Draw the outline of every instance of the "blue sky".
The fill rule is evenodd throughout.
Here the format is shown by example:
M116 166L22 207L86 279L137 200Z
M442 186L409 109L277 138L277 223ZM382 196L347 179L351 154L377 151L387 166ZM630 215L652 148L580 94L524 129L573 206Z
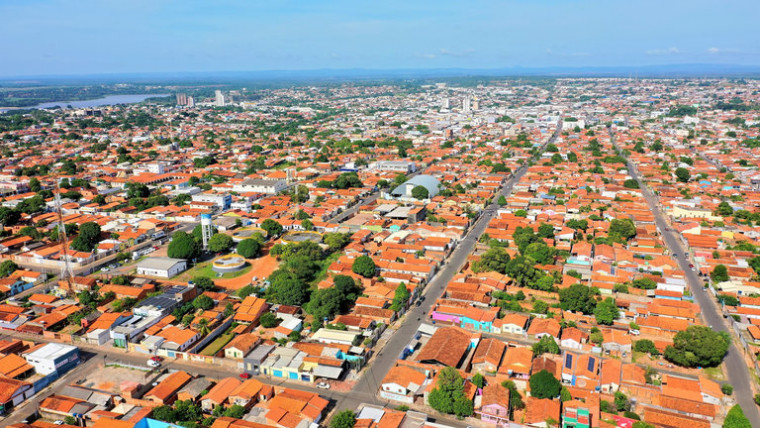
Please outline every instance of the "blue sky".
M0 76L55 75L143 72L198 72L258 70L471 68L621 66L640 66L666 64L721 64L760 65L760 7L755 0L682 1L678 0L590 0L456 1L274 0L260 1L204 0L120 0L0 0Z

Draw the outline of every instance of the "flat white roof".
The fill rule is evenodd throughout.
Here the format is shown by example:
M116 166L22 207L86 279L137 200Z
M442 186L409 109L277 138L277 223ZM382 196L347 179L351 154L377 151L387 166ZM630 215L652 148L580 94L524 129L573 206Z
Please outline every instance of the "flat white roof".
M74 346L66 345L55 343L48 343L47 345L43 346L36 350L26 355L36 359L55 359L62 356L67 354L79 348Z

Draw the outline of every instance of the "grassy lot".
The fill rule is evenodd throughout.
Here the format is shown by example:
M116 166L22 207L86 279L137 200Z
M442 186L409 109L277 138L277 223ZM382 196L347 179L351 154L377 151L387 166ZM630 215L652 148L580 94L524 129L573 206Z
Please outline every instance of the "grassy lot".
M232 333L224 333L217 338L209 344L201 351L201 355L209 356L213 356L235 337Z
M703 374L713 380L717 381L721 381L726 380L725 374L723 373L721 365L716 367L704 368L702 370Z
M219 277L217 273L212 270L212 262L205 262L197 265L193 268L180 275L181 278L191 279L198 276L205 277L212 279L223 278L234 278L248 273L252 268L251 263L246 263L245 267L238 271L226 273Z

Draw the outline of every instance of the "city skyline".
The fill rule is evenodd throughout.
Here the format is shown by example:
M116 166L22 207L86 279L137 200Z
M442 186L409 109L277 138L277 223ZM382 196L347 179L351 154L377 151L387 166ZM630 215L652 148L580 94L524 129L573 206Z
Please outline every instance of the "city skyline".
M335 70L358 69L379 70L474 69L478 70L523 69L628 68L693 64L743 69L760 66L760 55L753 41L757 39L755 23L760 12L745 0L723 4L716 2L637 2L633 4L609 4L596 1L506 2L481 2L466 6L456 2L418 2L411 5L400 2L387 2L380 6L364 6L342 1L320 4L281 2L274 4L249 4L233 1L210 5L193 2L135 2L103 5L90 2L38 1L0 4L0 14L11 17L0 30L6 59L0 67L0 77L133 73L189 72L193 73L289 70Z

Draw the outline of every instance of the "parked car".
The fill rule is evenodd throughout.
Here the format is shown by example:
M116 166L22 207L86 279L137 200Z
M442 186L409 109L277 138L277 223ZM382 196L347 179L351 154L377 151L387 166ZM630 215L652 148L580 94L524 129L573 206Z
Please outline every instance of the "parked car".
M152 359L151 360L155 362L159 362L159 363L163 361L163 358L159 356L154 356L150 358Z
M330 384L329 384L326 382L322 381L322 382L317 383L317 387L321 389L330 389Z
M146 364L150 367L155 368L160 367L161 363L158 361L154 361L153 359L149 359Z
M251 378L251 374L249 373L242 373L238 376L243 379L247 379Z

